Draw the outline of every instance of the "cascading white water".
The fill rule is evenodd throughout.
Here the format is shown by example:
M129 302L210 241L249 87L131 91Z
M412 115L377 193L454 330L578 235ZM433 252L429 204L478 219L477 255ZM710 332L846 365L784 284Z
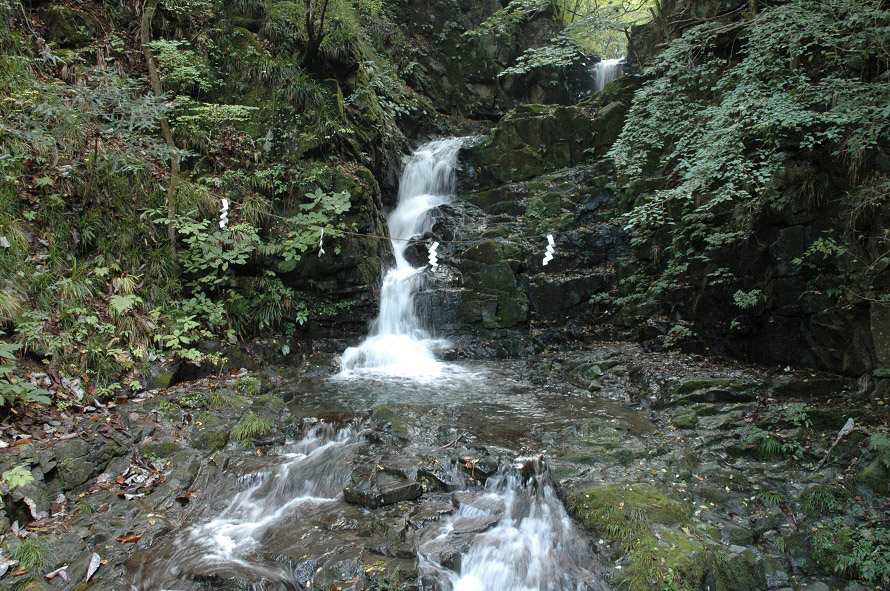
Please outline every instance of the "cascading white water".
M620 78L623 74L623 66L624 58L616 59L604 59L593 65L594 86L594 91L599 92L603 90L606 84Z
M425 267L414 268L404 257L410 238L423 234L431 229L432 221L428 212L435 207L449 202L454 198L455 186L454 172L462 139L445 139L431 142L420 147L407 161L400 180L398 202L388 219L389 228L396 265L386 272L382 285L379 317L374 321L369 335L359 346L349 348L341 355L342 377L365 374L426 379L438 377L447 366L436 359L434 352L447 343L432 338L423 328L415 312L414 295L421 285L423 279L421 272Z
M254 560L257 551L261 549L265 538L284 522L315 511L318 507L337 502L349 477L351 452L360 442L359 434L351 427L337 430L324 422L307 432L303 439L286 447L282 463L274 464L259 472L249 472L240 478L241 491L234 495L221 512L211 518L186 527L164 542L168 546L157 551L158 561L140 569L131 587L135 591L203 589L202 585L191 582L194 576L204 577L214 575L224 578L237 572L243 578L280 582L287 589L302 589L301 585L293 579L293 573L274 564ZM230 491L222 488L218 492L221 498L228 498ZM220 487L232 487L232 483L220 483Z
M418 554L422 579L437 583L439 589L455 591L588 591L605 589L600 577L588 570L596 564L588 544L571 520L555 492L542 473L540 460L526 460L524 475L517 468L502 471L487 481L484 494L471 498L461 497L459 509L440 529L429 534L421 543ZM462 555L456 562L453 557L455 549ZM530 477L528 467L535 471ZM449 562L452 569L442 563Z

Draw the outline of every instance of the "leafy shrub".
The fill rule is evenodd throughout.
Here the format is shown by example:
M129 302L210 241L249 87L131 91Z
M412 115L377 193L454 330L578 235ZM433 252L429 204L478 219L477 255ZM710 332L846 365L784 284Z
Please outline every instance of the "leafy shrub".
M886 584L890 583L890 530L884 527L864 525L855 526L845 525L836 518L821 523L814 527L811 536L816 561L824 568L836 574L858 579L869 583Z
M45 404L51 404L50 392L35 385L29 381L14 374L17 367L17 362L14 352L20 349L22 345L0 342L0 406L34 402ZM5 333L0 332L0 337Z
M253 397L260 394L260 383L257 378L250 376L244 376L239 378L232 383L232 388L240 394L247 396Z
M890 440L885 433L875 433L869 437L869 447L876 452L880 461L885 467L890 468Z

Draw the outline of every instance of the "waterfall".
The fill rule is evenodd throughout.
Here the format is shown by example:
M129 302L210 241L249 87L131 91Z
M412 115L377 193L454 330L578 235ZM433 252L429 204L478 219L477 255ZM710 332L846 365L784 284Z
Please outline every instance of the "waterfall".
M342 377L363 374L429 379L440 375L447 366L436 359L434 352L448 344L444 341L432 339L423 327L415 311L414 295L422 285L424 267L415 268L404 257L410 238L423 234L431 229L432 221L427 212L454 199L455 185L454 173L462 139L445 139L431 142L422 146L408 158L400 180L397 206L387 218L396 265L386 271L382 284L379 317L373 322L369 335L359 346L349 348L341 355Z
M590 546L568 515L544 473L541 458L516 460L519 464L488 479L483 494L459 493L459 508L438 530L431 528L421 541L418 556L422 579L435 583L437 588L455 591L601 591L605 589L599 574L592 571L596 564Z
M594 77L594 92L599 92L603 90L606 84L615 80L623 75L623 68L624 58L608 59L602 60L594 64L592 73Z

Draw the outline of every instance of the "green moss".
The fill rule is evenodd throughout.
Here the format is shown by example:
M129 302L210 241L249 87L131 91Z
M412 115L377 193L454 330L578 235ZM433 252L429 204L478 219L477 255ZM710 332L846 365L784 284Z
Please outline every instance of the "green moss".
M857 479L863 484L871 489L876 493L882 495L887 495L890 491L890 473L886 467L881 463L880 458L875 458L869 465L858 474Z
M181 446L171 439L165 439L160 441L147 444L143 446L140 451L144 456L152 455L161 458L166 458L171 456L179 450Z
M683 532L667 529L660 529L657 536L653 533L647 533L639 537L629 556L630 564L621 580L622 585L629 591L650 591L654 589L664 589L672 591L694 591L699 589L699 583L712 568L715 562L713 545L707 545L688 536Z
M222 449L228 444L230 437L230 430L223 428L204 428L195 437L193 441L194 447L201 449L207 449L213 451Z
M653 524L675 526L689 523L692 513L692 506L688 503L672 498L648 484L614 484L588 487L575 492L567 499L570 512L590 530L619 541L628 549L632 548L641 533L650 529Z
M400 437L408 437L408 426L403 417L398 414L398 409L387 405L382 405L374 408L372 412L371 419L376 421L387 422L391 424L393 428L393 432Z
M676 427L682 429L692 429L696 427L698 423L698 416L693 412L676 415L671 418L671 424Z
M699 379L695 380L690 380L680 383L674 390L674 395L685 395L704 390L719 388L734 391L741 391L749 389L749 385L736 381L728 379Z

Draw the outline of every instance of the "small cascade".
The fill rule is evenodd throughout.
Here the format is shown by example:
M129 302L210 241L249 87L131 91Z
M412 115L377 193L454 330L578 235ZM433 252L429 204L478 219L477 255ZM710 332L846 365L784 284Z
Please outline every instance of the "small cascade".
M624 58L619 58L615 59L604 59L593 65L592 72L594 79L594 92L601 92L607 84L619 78L624 74L623 70Z
M301 519L301 514L317 512L319 506L334 503L340 498L351 471L351 450L358 445L360 438L356 430L348 428L338 430L327 424L322 423L307 433L303 439L282 450L279 463L253 470L245 470L235 487L231 481L219 484L218 499L230 499L220 513L211 502L206 508L218 514L178 531L165 540L152 559L138 570L131 587L132 591L151 591L169 589L189 590L207 588L199 582L213 576L224 578L235 577L250 581L275 581L289 589L303 589L292 573L276 562L257 559L265 539L286 522ZM232 488L241 490L232 496Z
M462 138L433 141L424 145L412 154L406 164L400 180L398 202L388 219L388 223L396 264L385 273L381 290L380 314L371 327L370 334L359 346L349 348L341 355L342 377L369 375L430 379L440 376L449 366L435 359L435 351L447 346L446 342L432 338L423 327L415 311L414 295L422 285L423 279L421 272L425 267L414 268L404 257L410 238L424 234L432 228L429 210L453 200L455 191L455 171Z
M518 464L488 479L483 494L456 493L458 511L440 528L425 535L420 545L418 555L422 579L445 591L598 591L606 589L599 576L590 570L597 564L588 543L569 517L547 478L540 458L516 460Z

